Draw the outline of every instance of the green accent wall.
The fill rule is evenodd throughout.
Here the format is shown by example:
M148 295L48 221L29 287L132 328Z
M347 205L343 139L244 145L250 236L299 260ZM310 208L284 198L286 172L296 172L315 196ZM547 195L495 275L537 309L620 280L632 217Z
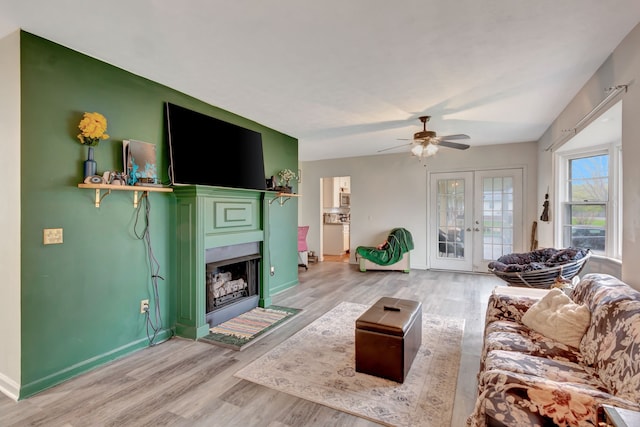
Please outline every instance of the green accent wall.
M155 301L145 243L136 237L144 227L144 209L138 213L133 207L133 193L121 191L113 192L104 198L99 209L94 206L94 191L76 188L82 180L82 165L88 150L77 141L77 125L83 112L100 112L107 118L109 138L94 149L100 175L104 170L122 170L122 139L135 139L157 144L158 169L164 182L168 182L167 170L168 160L164 129L163 103L168 101L262 133L266 174L273 175L285 168L296 170L298 154L296 139L172 89L28 33L21 31L21 275L22 364L20 398L24 398L83 372L148 345L144 315L139 313L140 300L150 298L152 313L159 302L162 327L156 342L170 338L176 325L176 198L171 193L150 193L150 229L152 251L160 266L158 288L159 301ZM277 270L268 283L270 296L298 283L296 244L297 201L292 199L284 207L275 202L269 206L268 261ZM64 244L42 245L44 228L63 228ZM203 86L216 83L203 81Z

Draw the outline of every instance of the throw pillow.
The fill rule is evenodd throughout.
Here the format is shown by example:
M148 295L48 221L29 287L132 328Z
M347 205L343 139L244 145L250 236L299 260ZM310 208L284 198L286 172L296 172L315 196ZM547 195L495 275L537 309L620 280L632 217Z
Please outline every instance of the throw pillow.
M574 303L566 294L559 289L552 289L539 301L532 305L522 318L522 323L531 329L557 341L573 347L579 347L581 339L585 333L590 321L590 313L587 306Z

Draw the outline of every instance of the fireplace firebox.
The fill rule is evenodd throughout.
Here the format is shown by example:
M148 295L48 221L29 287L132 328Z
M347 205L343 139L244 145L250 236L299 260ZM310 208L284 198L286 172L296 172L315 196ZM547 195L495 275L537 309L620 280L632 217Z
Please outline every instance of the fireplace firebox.
M206 320L210 326L214 326L239 315L258 306L259 294L260 266L260 253L259 242L253 242L236 245L217 247L206 250L206 282L205 286L206 304Z

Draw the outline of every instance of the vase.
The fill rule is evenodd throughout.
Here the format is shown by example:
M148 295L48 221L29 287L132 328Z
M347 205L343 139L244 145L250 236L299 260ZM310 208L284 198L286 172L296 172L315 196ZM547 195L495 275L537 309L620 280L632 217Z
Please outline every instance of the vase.
M84 161L84 178L96 175L97 171L97 164L94 158L94 152L93 147L89 146L88 149L87 160Z

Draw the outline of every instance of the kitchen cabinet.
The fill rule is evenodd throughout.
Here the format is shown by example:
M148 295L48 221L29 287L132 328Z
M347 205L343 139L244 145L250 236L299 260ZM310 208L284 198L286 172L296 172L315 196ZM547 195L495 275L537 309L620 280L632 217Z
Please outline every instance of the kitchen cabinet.
M323 208L336 208L340 206L339 191L340 189L338 185L337 178L336 177L332 178L323 178Z
M325 178L322 180L323 184L323 208L336 208L341 207L340 200L340 192L350 193L350 176L340 177Z
M350 193L350 178L351 177L348 176L344 177L340 177L336 178L338 179L339 186L338 190L346 193Z
M350 231L348 222L341 224L324 224L323 239L323 253L327 255L344 255L349 249L349 235Z

